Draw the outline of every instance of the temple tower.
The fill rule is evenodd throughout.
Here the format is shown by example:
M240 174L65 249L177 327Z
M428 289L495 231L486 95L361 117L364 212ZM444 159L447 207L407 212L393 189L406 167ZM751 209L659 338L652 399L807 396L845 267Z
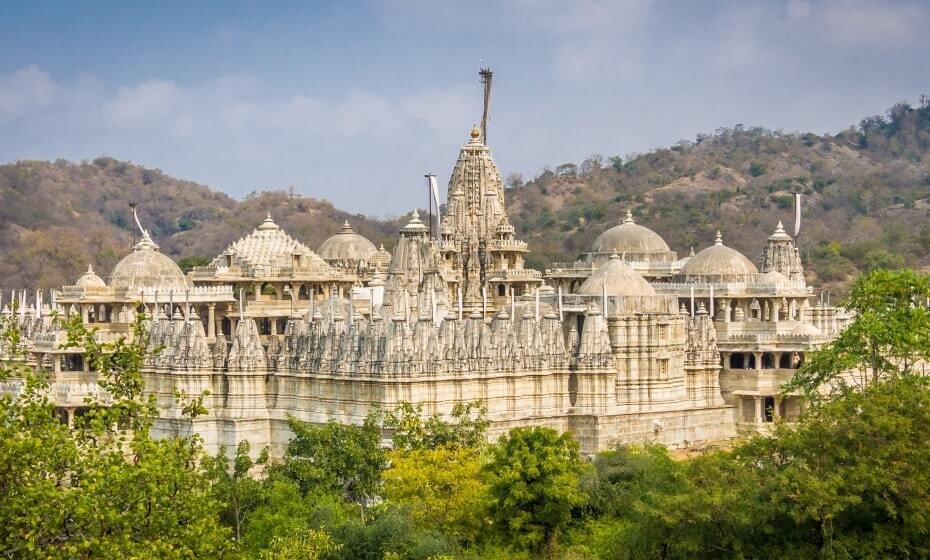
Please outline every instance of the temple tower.
M528 250L525 242L514 239L514 229L505 211L504 188L500 173L491 156L489 147L483 142L480 129L476 125L471 132L469 141L462 147L448 184L447 205L442 221L440 247L443 265L454 285L453 292L460 290L464 306L470 310L481 309L486 299L488 311L495 308L500 299L508 297L512 289L516 295L526 294L542 282L539 271L524 269L524 255Z

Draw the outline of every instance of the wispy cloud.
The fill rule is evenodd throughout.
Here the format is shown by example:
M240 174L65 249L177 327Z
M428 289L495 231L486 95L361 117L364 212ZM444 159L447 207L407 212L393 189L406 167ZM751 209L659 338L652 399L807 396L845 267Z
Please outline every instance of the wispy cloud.
M15 71L11 74L0 75L0 124L5 120L12 120L48 106L54 102L60 89L57 83L45 72L36 66L32 65Z

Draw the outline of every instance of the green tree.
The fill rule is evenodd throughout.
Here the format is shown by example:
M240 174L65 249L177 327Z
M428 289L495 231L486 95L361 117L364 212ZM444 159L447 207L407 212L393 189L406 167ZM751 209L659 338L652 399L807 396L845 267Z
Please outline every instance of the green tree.
M413 405L403 401L395 410L384 413L383 427L391 431L394 449L417 450L436 449L440 447L464 447L476 449L485 444L488 424L486 417L486 407L479 403L456 403L447 422L442 416L434 415L424 419L422 412L422 404Z
M460 542L474 542L478 540L485 525L486 505L488 500L487 487L481 475L481 457L475 450L465 447L441 447L434 449L397 450L390 455L390 468L384 472L384 497L390 502L407 508L415 522L424 526L435 527Z
M291 534L285 537L274 537L267 548L263 549L258 556L259 560L319 560L340 549L340 545L336 544L329 535L324 532L313 529Z
M491 497L491 516L502 535L509 542L521 548L544 553L550 557L554 556L559 536L572 520L574 510L585 504L585 496L580 486L580 477L586 468L578 452L578 445L567 432L561 435L548 427L514 428L491 448L491 458L484 470L489 478L489 490Z
M17 397L2 396L0 404L0 555L12 558L142 558L189 557L216 558L230 554L229 531L218 522L215 512L220 508L201 464L203 453L197 438L153 438L148 434L154 417L154 401L142 395L141 361L144 350L142 323L137 322L134 339L100 343L74 319L69 324L69 346L83 347L99 381L111 397L110 403L87 402L88 413L76 420L73 431L61 423L47 397L47 374L24 366L22 361L5 364L4 376L22 380L23 388ZM6 341L19 339L6 324Z
M375 416L371 414L361 426L343 425L331 420L323 425L315 425L291 419L289 425L294 436L286 448L283 463L278 467L281 473L296 482L304 494L316 492L332 492L350 501L365 505L377 494L380 488L380 476L386 465L386 455L381 446L380 427Z
M851 383L858 384L868 377L873 381L883 376L913 373L916 365L930 358L930 312L927 305L930 300L930 276L906 269L890 271L878 269L859 277L853 285L844 305L856 314L854 320L831 344L812 354L789 385L788 389L802 388L813 398L823 386L843 387Z
M241 540L243 527L249 514L261 503L261 482L252 476L251 471L256 467L265 467L268 462L268 448L263 449L257 461L253 461L250 456L250 444L246 439L239 443L231 462L224 448L221 448L217 455L205 461L208 476L212 479L215 492L219 501L226 505L220 512L220 519L234 531L234 536L237 542Z

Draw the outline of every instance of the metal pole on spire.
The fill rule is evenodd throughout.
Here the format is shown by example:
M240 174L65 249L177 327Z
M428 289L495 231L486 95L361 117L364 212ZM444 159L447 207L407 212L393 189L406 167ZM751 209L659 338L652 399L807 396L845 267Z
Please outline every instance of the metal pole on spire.
M488 145L487 138L487 126L489 119L491 96L491 91L493 72L489 67L481 67L479 73L479 75L484 86L484 104L481 128L482 138L482 142L486 145Z

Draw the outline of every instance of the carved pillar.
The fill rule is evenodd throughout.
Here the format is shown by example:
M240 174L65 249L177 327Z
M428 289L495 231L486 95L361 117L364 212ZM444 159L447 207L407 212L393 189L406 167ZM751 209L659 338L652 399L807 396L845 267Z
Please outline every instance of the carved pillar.
M780 408L783 397L777 395L774 397L773 416L773 420L777 420L781 418Z
M755 362L755 369L757 370L761 370L762 368L762 353L760 352L755 352L753 354Z
M215 310L216 304L212 303L207 305L208 309L208 337L215 338L216 334L216 323Z
M761 396L754 396L755 412L755 423L758 425L763 423L762 398Z

